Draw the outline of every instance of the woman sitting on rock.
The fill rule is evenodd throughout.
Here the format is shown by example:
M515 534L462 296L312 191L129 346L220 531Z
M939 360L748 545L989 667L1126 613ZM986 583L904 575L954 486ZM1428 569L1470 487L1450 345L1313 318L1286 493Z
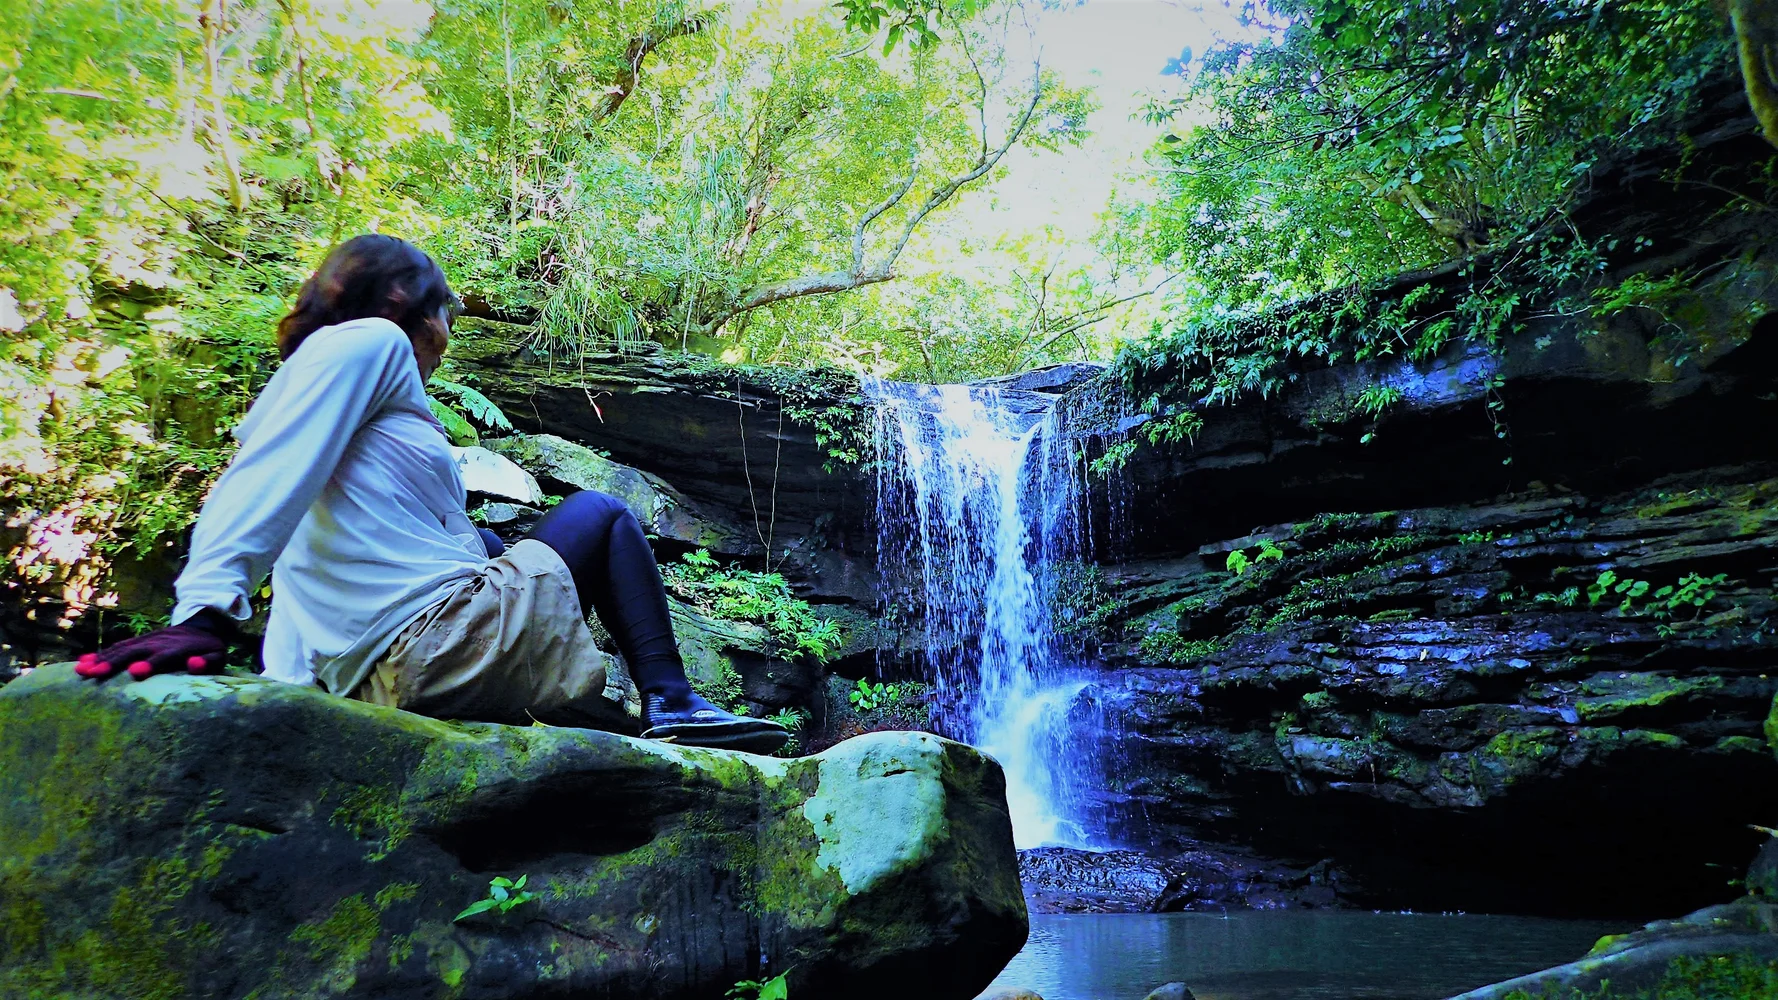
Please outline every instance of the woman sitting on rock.
M219 671L230 630L251 615L249 596L269 569L274 593L263 653L267 677L433 716L524 723L529 718L586 719L603 693L605 671L584 618L591 608L614 637L642 694L644 737L768 753L788 739L783 727L721 710L690 690L676 645L661 577L640 525L621 500L589 490L569 495L509 549L467 518L466 493L442 426L430 412L423 385L440 363L459 302L435 261L400 238L366 234L336 247L298 293L296 305L277 327L282 364L235 432L241 448L201 508L170 626L83 656L76 669L84 677Z

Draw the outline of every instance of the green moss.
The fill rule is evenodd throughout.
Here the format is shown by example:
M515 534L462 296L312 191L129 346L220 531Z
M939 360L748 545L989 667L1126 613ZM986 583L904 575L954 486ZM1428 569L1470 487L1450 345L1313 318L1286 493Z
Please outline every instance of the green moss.
M1766 961L1747 953L1714 956L1680 956L1671 962L1659 981L1652 987L1631 990L1617 988L1607 981L1595 989L1560 988L1550 992L1517 990L1506 994L1501 1000L1769 1000L1778 995L1778 960Z
M412 831L412 818L403 807L401 791L395 787L384 785L361 785L349 791L332 814L331 822L345 827L358 839L371 841L372 845L365 860L373 862L382 860L401 844Z
M1142 662L1152 665L1182 665L1192 663L1213 655L1225 647L1222 639L1209 639L1187 640L1172 630L1160 629L1146 634L1138 645L1138 652Z
M417 882L390 883L376 894L375 899L376 908L380 913L396 903L410 901L417 897L420 886Z
M1764 732L1769 746L1773 749L1774 753L1778 753L1778 694L1775 695L1764 724Z
M327 994L343 993L355 985L358 967L370 954L381 931L380 912L360 894L339 900L324 920L300 924L289 936L290 942L303 948L309 961L323 963L312 982Z
M1717 752L1732 753L1763 753L1767 747L1763 741L1751 737L1739 736L1729 736L1718 740L1712 749Z
M1639 710L1654 709L1671 702L1719 693L1725 688L1722 677L1673 678L1662 675L1637 673L1622 677L1615 675L1583 681L1580 687L1584 696L1575 702L1576 711L1583 720L1592 720L1611 717Z
M1561 750L1554 744L1562 738L1560 731L1554 728L1545 727L1532 729L1504 731L1493 737L1484 749L1485 753L1501 758L1518 761L1542 761L1559 755Z

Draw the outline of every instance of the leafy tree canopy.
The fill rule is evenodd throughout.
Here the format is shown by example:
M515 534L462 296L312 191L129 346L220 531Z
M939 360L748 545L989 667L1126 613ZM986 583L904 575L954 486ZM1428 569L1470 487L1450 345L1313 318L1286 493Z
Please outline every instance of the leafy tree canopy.
M1598 158L1658 139L1707 74L1733 64L1726 23L1708 0L1279 0L1247 11L1273 28L1266 42L1222 45L1211 52L1186 95L1150 105L1151 118L1168 127L1155 155L1166 176L1166 197L1137 211L1157 255L1191 274L1180 303L1185 314L1199 317L1268 305L1433 264L1511 239L1564 206L1583 189Z

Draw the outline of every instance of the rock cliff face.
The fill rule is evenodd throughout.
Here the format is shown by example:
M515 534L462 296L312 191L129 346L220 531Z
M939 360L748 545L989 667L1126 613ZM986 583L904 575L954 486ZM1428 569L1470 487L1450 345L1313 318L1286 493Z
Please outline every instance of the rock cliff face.
M1745 826L1778 813L1778 772L1761 729L1778 683L1772 576L1778 568L1778 483L1767 469L1708 470L1631 493L1595 498L1550 489L1495 503L1319 517L1206 548L1192 557L1118 566L1107 588L1134 619L1123 639L1102 649L1111 668L1099 688L1129 753L1116 794L1138 841L1234 840L1283 856L1338 859L1377 902L1423 908L1587 910L1616 915L1720 898L1725 878L1758 837ZM1235 575L1224 568L1229 551L1255 551L1262 539L1282 554ZM1597 584L1607 566L1623 580L1648 581L1636 599ZM1690 577L1701 605L1651 596Z
M1763 747L1761 732L1778 680L1778 319L1778 222L1732 203L1736 185L1761 192L1757 170L1770 156L1742 112L1699 131L1687 167L1665 153L1622 167L1571 220L1590 239L1643 237L1652 250L1598 280L1684 275L1683 294L1659 308L1532 317L1494 344L1459 343L1422 362L1388 358L1295 372L1275 395L1212 408L1183 398L1205 421L1194 442L1138 449L1113 487L1120 529L1102 542L1124 556L1094 569L1065 611L1106 670L1092 696L1118 732L1123 759L1105 811L1131 841L1177 848L1197 839L1231 841L1287 859L1335 859L1375 905L1516 912L1673 913L1716 901L1758 837L1746 825L1778 818L1778 767ZM1130 387L1100 382L1072 392L1068 404L1084 414ZM1455 269L1404 277L1385 297L1426 285L1442 296L1460 277ZM1355 405L1364 386L1393 386L1398 399L1376 420Z
M582 730L443 723L246 676L83 683L65 666L39 669L0 692L0 996L198 997L720 997L737 981L788 972L795 995L973 997L1024 943L1026 924L999 766L966 747L923 734L879 734L797 761L682 748ZM535 897L509 909L453 918L489 892L490 878L523 876Z
M804 590L824 600L869 602L875 599L873 493L859 467L869 439L869 415L854 377L838 372L723 366L701 357L652 353L633 356L587 355L577 362L552 362L529 351L526 329L486 321L468 321L452 342L452 359L475 372L477 383L524 432L556 436L605 453L602 462L566 458L547 441L513 456L542 478L575 488L600 488L657 512L643 521L659 534L664 554L701 546L720 555L781 562Z

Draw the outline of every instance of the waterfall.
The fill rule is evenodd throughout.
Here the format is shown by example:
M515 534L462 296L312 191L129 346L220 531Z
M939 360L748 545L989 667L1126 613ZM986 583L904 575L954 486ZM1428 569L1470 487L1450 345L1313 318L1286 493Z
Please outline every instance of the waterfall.
M1078 666L1062 654L1051 624L1051 567L1081 551L1081 481L1058 431L1048 396L965 385L927 385L873 381L866 387L876 401L879 563L885 583L914 606L891 609L920 619L935 690L934 719L943 734L979 745L1003 764L1016 844L1021 848L1054 844L1089 848L1099 839L1086 815L1099 768L1095 727L1081 721L1091 711L1078 702L1086 683Z

